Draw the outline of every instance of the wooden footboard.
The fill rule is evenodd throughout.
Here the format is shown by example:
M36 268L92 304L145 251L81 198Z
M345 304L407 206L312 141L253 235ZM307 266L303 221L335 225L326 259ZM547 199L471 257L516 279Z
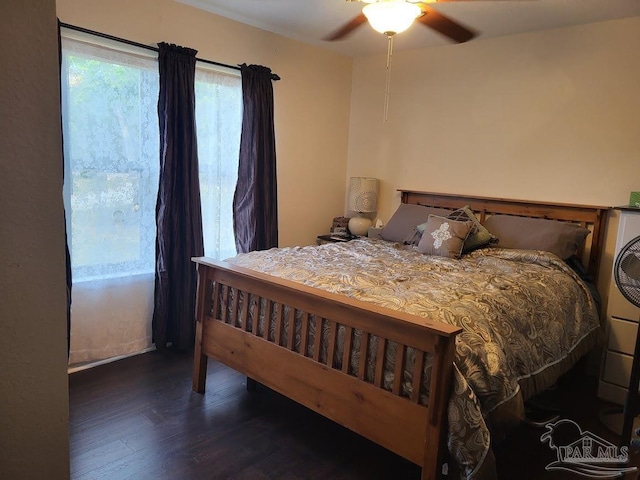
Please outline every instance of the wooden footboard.
M198 286L193 384L193 390L203 393L205 388L207 357L215 359L421 466L423 479L438 479L442 460L443 434L446 428L446 409L451 383L455 336L461 329L326 292L207 258L195 258L198 270ZM396 346L393 359L385 353L390 341ZM386 382L384 373L393 371L393 380ZM428 392L422 387L426 373L428 381ZM328 334L321 345L321 330ZM404 374L408 365L411 375Z

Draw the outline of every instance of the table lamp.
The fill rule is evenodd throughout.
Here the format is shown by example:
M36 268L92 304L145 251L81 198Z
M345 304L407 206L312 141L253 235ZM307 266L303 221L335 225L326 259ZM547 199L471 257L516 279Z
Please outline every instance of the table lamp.
M349 187L349 202L348 206L349 210L357 212L357 216L350 218L348 226L349 230L352 235L362 236L367 235L369 227L372 227L372 220L362 214L375 212L377 209L378 185L378 179L366 177L351 177Z

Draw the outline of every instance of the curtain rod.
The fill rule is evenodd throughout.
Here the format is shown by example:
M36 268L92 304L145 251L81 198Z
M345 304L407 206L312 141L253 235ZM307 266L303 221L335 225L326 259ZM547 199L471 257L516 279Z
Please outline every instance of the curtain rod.
M60 27L62 27L88 34L115 41L137 47L157 52L159 52L159 48L155 47L130 40L108 34L69 24L63 22L59 22ZM240 66L226 64L196 57L196 61L212 65L215 65L240 71L241 70ZM276 81L281 79L277 74L272 74L272 80Z

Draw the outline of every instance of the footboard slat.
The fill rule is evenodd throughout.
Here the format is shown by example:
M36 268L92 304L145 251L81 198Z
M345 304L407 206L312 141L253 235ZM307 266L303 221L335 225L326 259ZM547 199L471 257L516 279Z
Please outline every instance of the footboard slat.
M222 288L223 296L221 304L223 307L221 310L221 320L222 322L227 323L228 313L227 307L228 303L228 299L230 287L226 285L223 285Z
M300 353L303 357L308 355L309 318L309 313L304 311L302 318L301 330L300 347Z
M441 442L452 370L454 339L460 329L307 287L206 259L196 259L198 266L198 296L193 389L204 393L207 356L216 359L245 374L249 378L267 386L338 422L421 466L423 480L437 478L442 454ZM411 375L411 391L403 392L403 379ZM428 377L430 395L425 405L422 393ZM410 372L406 372L410 348L414 366ZM433 361L426 362L427 356L434 356Z
M229 324L235 327L237 327L238 310L239 300L239 295L237 291L236 293L233 297L232 308L230 314Z
M320 359L321 353L321 345L323 322L323 318L316 316L314 318L314 324L315 328L314 333L314 343L313 358L317 363Z
M220 294L222 286L219 282L213 283L212 293L213 303L212 312L211 312L214 317L220 314Z
M384 338L378 338L378 345L376 358L375 369L374 385L378 387L382 387L383 374L385 361L386 339Z
M363 381L366 379L366 367L368 362L369 356L369 334L365 332L362 332L361 337L361 342L359 363L358 374L358 378Z
M412 374L412 388L411 399L414 403L418 403L420 398L421 388L421 372L423 371L423 367L425 354L422 352L416 352L415 356L415 360L414 367Z
M342 373L348 373L351 356L353 330L351 327L347 326L345 330L345 334L343 351L342 366Z
M272 313L272 307L273 303L271 299L267 298L265 302L264 318L264 322L262 336L267 341L269 337L270 328Z
M394 370L394 379L393 386L392 390L395 395L400 395L402 380L404 369L405 358L406 350L406 346L401 345L396 348L396 354Z
M295 325L295 309L289 309L287 320L288 327L287 346L287 350L294 350Z
M251 294L247 293L245 296L243 304L240 319L241 317L241 325L244 331L249 331L248 320L249 305L251 302Z
M255 297L255 301L251 305L251 310L252 328L251 330L253 335L258 335L258 331L259 324L258 319L260 308L261 301L261 297L252 294L251 297Z
M280 303L276 303L275 324L275 336L274 341L277 345L281 345L281 336L283 328L283 305Z
M337 339L336 330L336 323L327 319L329 333L328 338L328 348L326 362L325 362L328 367L333 368L333 364L336 347L336 337Z

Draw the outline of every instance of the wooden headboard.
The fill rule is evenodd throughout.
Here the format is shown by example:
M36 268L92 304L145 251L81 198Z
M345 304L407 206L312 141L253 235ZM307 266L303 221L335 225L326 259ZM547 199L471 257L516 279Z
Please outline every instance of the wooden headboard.
M604 243L605 224L609 207L517 200L487 197L437 193L407 190L398 190L401 194L401 203L415 204L433 207L456 209L467 205L475 212L482 224L486 217L495 214L502 214L527 217L539 218L576 223L591 230L591 234L587 238L584 250L580 253L588 273L596 280Z

